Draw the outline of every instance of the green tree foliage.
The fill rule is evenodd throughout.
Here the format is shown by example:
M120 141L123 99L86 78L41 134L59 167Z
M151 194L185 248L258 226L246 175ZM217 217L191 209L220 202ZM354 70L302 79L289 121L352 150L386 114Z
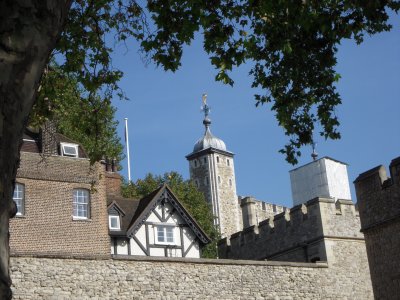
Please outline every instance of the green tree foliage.
M155 176L149 173L144 179L139 179L135 182L128 183L124 183L122 187L122 193L124 197L135 198L139 199L149 194L161 185L165 183L169 185L175 195L211 239L211 243L202 249L202 257L207 258L217 258L217 242L219 238L219 235L217 230L213 224L213 217L211 207L207 204L203 194L199 192L193 183L188 180L183 180L182 176L175 172L164 173L164 176Z
M118 122L114 120L115 110L111 103L108 99L102 100L99 95L93 94L85 94L74 75L63 72L57 64L53 62L47 69L42 78L41 84L37 99L30 115L30 125L34 127L38 127L48 120L54 120L59 132L76 141L82 144L92 161L97 161L103 157L116 158L119 162L123 157L123 147L117 133L117 128Z
M144 1L124 0L110 0L92 1L76 0L72 5L66 26L53 54L63 58L61 68L68 73L73 73L87 93L102 92L105 100L114 96L125 97L117 84L123 73L112 67L110 55L115 42L123 42L131 38L138 40L145 55L167 70L176 71L180 65L183 45L192 43L196 32L201 32L204 39L204 49L210 56L211 63L217 69L216 80L233 85L229 72L236 66L249 62L252 66L250 73L253 79L252 87L261 92L255 95L256 105L267 104L274 113L280 126L284 129L289 141L281 151L290 163L296 163L300 147L312 143L312 132L317 128L321 136L332 139L340 138L338 118L334 109L342 102L335 85L341 76L335 71L337 47L343 39L352 39L361 44L364 35L389 30L388 17L389 11L399 12L400 1L356 1L276 0L272 1L250 0L214 0L210 1L186 0L154 0Z
M297 157L301 154L298 150L301 146L312 142L312 133L316 126L321 128L320 135L332 139L341 138L338 129L339 121L334 109L342 102L335 85L341 76L335 71L337 47L343 39L353 39L358 43L362 43L364 34L373 34L391 29L388 23L388 13L391 9L397 13L400 7L400 1L370 1L272 0L217 0L207 1L185 0L179 1L153 0L148 2L148 9L157 28L143 39L142 45L155 61L166 69L176 70L179 66L182 53L182 44L190 44L196 31L202 31L204 38L204 47L217 71L216 80L232 85L234 81L228 76L233 67L250 61L252 67L250 74L253 79L252 87L261 89L261 93L255 95L256 105L269 103L271 110L275 112L278 123L289 137L289 142L281 151L290 163L297 163Z

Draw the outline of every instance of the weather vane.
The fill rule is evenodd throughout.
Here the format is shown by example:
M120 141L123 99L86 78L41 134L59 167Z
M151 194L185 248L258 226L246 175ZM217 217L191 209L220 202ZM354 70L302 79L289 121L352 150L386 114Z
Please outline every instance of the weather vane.
M317 161L316 160L318 156L318 153L316 151L316 147L317 143L315 143L314 138L313 136L312 139L311 143L312 147L312 152L311 156L313 159L313 161Z
M210 108L207 103L207 95L205 92L202 96L203 107L202 105L201 109L204 113L205 115L205 120L208 116L210 111Z

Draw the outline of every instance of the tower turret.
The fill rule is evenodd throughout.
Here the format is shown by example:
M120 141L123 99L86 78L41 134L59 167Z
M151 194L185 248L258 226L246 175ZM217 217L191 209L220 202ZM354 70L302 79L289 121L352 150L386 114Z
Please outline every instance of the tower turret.
M203 192L207 201L211 204L215 220L215 225L217 225L223 237L228 236L240 230L239 223L239 207L238 198L236 192L236 183L234 169L234 153L228 151L224 142L212 134L210 129L211 121L209 117L210 108L207 103L207 95L203 93L203 103L202 110L204 113L203 125L205 126L205 134L194 144L193 152L186 156L189 162L190 176L197 186L199 190Z

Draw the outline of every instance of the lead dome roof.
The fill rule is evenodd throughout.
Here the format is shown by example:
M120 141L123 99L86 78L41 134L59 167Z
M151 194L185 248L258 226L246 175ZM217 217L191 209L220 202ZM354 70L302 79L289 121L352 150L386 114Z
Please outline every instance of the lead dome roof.
M212 134L209 128L210 127L206 125L206 130L204 136L197 141L194 146L193 151L193 152L197 152L210 148L219 149L217 150L227 151L226 148L224 141L223 141Z

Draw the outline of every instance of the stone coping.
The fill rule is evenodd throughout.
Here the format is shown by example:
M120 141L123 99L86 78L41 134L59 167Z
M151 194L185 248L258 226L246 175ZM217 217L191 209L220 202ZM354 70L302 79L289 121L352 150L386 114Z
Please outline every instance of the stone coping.
M112 255L113 259L118 260L130 261L147 262L162 262L181 263L200 264L223 265L233 265L274 266L278 266L316 268L328 268L328 262L306 263L295 262L275 261L269 261L247 260L220 259L189 258L152 257L136 256Z
M137 262L172 263L202 264L215 265L235 265L240 266L244 265L253 266L297 267L306 268L328 268L328 262L320 261L313 263L290 262L282 261L269 261L247 260L219 259L189 258L154 257L121 255L99 256L59 256L52 254L29 255L17 254L12 254L10 258L27 258L50 259L90 260L117 261L133 261Z

